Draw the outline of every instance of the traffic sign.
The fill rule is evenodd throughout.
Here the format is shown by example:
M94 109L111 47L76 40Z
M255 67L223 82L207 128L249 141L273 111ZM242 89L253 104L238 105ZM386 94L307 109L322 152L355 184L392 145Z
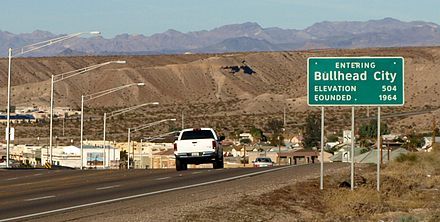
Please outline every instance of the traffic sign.
M404 59L401 57L310 57L307 63L308 69L307 77L308 105L313 106L400 106L404 104Z
M10 136L9 136L11 141L14 141L15 134L15 130L12 126L10 129ZM6 126L5 131L5 141L8 141L8 129Z

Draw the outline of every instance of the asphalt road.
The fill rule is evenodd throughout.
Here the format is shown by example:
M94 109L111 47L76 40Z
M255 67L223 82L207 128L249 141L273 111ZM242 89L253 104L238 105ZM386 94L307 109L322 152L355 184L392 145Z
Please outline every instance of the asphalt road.
M174 170L100 170L96 171L88 170L0 170L0 221L17 220L30 220L34 217L42 217L78 209L128 200L136 198L151 196L158 196L163 193L202 186L256 176L262 174L270 174L278 171L295 170L296 166L287 166L283 167L263 168L205 169L194 169L178 172ZM316 168L317 164L309 166Z

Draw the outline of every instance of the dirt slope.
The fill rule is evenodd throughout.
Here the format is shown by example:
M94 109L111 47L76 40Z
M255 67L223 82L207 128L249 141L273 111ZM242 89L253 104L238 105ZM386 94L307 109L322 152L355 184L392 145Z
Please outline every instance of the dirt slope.
M56 84L56 105L78 107L81 94L87 94L134 82L145 82L146 86L140 88L135 87L89 102L87 106L99 108L106 107L122 107L152 101L158 101L165 105L179 104L185 106L198 103L214 105L220 103L231 108L223 112L215 107L210 110L209 115L229 115L252 114L260 115L281 112L286 104L289 113L307 112L313 110L306 105L306 61L309 56L403 56L405 60L405 89L406 103L403 108L394 108L384 109L385 113L399 112L403 110L419 110L431 107L440 108L440 92L438 71L440 70L440 47L422 47L418 48L391 48L340 50L323 50L292 52L270 52L223 54L175 55L148 56L68 57L38 58L17 58L13 60L13 106L49 105L49 76L112 60L127 60L127 64L123 65L112 64ZM6 104L7 59L0 59L0 104ZM391 124L410 127L413 122L428 123L432 118L424 116L394 119ZM244 73L249 70L254 73L250 74ZM439 112L436 113L440 120Z

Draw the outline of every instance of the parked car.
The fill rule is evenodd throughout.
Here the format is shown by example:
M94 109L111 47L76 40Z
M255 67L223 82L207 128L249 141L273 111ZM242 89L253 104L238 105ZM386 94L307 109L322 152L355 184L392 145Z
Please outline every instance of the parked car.
M251 161L253 162L253 166L256 167L271 167L275 164L274 163L271 159L272 158L266 157L257 157L255 161Z

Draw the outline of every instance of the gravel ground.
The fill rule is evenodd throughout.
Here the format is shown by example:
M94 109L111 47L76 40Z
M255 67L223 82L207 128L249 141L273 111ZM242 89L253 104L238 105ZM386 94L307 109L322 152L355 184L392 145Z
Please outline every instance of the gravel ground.
M320 164L313 165L305 165L299 166L261 175L244 178L232 181L167 193L125 201L70 211L47 216L40 218L34 218L30 221L131 221L204 221L210 219L214 221L222 220L221 215L216 215L214 219L204 213L215 208L225 210L233 214L241 209L234 209L237 203L251 197L257 197L295 183L299 181L304 181L314 178L319 181ZM328 164L325 167L325 175L333 174L337 171L349 171L349 166L345 164ZM246 218L237 218L237 220L246 221ZM261 207L265 207L263 202ZM227 209L233 206L233 209Z

